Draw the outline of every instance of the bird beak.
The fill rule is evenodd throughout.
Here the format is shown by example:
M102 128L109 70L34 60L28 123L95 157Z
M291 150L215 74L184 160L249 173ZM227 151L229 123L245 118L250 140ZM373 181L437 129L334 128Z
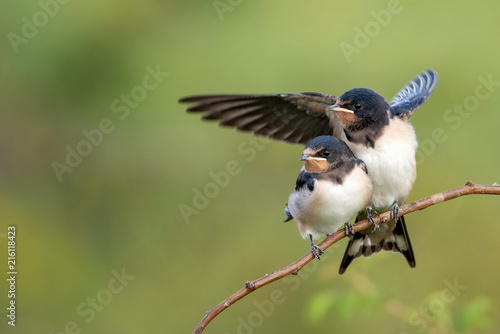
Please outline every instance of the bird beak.
M300 161L317 160L321 160L326 161L326 159L324 158L317 157L313 157L308 154L304 154L299 160Z
M307 154L304 154L300 159L299 157L299 161L306 161L311 158L311 156Z
M350 113L354 113L353 111L345 108L340 107L336 104L334 105L332 105L325 108L330 111L331 110L337 112L343 111L344 112Z

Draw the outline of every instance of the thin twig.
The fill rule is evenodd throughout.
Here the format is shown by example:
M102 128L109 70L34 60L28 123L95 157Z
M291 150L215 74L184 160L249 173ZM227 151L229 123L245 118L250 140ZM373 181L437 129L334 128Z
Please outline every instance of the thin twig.
M281 279L289 275L295 275L308 263L314 258L310 252L291 264L283 268L261 278L250 282L246 282L244 287L207 312L205 316L192 334L200 334L212 320L223 311L236 302L252 292L264 286ZM464 186L439 193L403 206L399 209L399 215L402 216L418 210L421 210L439 203L457 198L461 196L473 194L491 194L500 195L500 186L496 183L491 186L472 184L469 180ZM327 237L323 242L319 244L319 247L325 250L340 240L345 237L345 231L342 229ZM390 210L374 217L374 221L378 224L390 220ZM355 232L362 230L371 226L371 224L368 220L364 220L353 225Z

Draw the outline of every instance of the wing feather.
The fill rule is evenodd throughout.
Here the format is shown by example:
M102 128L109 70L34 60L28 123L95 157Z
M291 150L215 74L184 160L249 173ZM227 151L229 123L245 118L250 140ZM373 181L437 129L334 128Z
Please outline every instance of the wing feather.
M429 97L436 85L438 80L438 74L433 70L428 70L423 72L410 82L394 97L390 103L392 114L401 118L409 118Z
M248 95L211 95L193 96L180 99L180 103L194 103L195 105L188 108L187 112L198 112L203 113L202 119L218 121L220 125L234 127L241 131L248 131L258 135L293 143L305 144L315 137L322 135L331 135L335 133L339 133L340 129L336 129L339 125L335 122L331 122L326 114L325 108L336 103L337 97L325 94L307 92L303 93Z

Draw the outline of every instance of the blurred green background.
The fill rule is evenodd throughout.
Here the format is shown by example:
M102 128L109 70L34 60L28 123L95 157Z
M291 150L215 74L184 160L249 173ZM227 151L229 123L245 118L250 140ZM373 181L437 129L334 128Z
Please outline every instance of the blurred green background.
M420 142L418 174L409 202L464 184L467 180L485 184L500 182L498 145L500 137L499 1L459 3L452 1L374 1L366 2L310 1L116 1L40 1L3 2L1 13L2 41L0 138L1 220L0 224L2 332L6 329L23 333L191 333L206 311L243 286L246 280L253 280L293 262L308 251L308 243L301 239L294 221L283 225L283 209L299 172L302 147L266 140L253 141L250 135L204 122L176 102L182 96L210 93L271 93L313 91L338 94L355 87L371 87L389 99L420 71L432 67L441 77L430 99L411 118ZM498 285L498 197L481 195L456 199L406 217L418 267L410 269L400 254L385 253L355 261L343 276L336 274L347 240L329 249L323 261L314 261L298 276L266 286L229 308L211 323L205 333L318 333L322 332L429 333L488 333L500 330L500 289ZM17 226L17 327L6 325L7 225ZM214 181L210 175L225 170L229 161L238 163L238 170L224 187L212 188L212 197L186 220L179 211L182 204L192 207L195 193ZM71 168L66 161L69 150L79 150L87 156L70 158ZM84 133L92 134L95 144L88 146ZM156 80L146 76L159 70ZM485 88L483 80L494 82ZM437 130L440 140L432 139Z

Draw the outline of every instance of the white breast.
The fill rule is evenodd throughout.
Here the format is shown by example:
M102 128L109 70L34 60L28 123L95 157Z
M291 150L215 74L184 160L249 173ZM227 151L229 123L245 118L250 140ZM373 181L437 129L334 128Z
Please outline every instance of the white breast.
M306 188L292 193L289 198L288 205L291 213L298 224L301 235L305 238L310 234L315 238L323 234L331 234L335 232L356 213L366 207L371 197L371 181L365 172L357 166L350 174L346 176L342 185L336 184L326 180L316 181L313 193Z
M385 128L383 133L376 141L375 147L373 148L347 141L344 133L342 136L357 158L363 160L367 167L369 175L373 183L372 199L370 203L374 210L382 211L389 210L395 201L400 205L404 203L411 190L416 178L416 167L415 154L418 145L414 129L408 122L397 118L391 118L388 124Z

